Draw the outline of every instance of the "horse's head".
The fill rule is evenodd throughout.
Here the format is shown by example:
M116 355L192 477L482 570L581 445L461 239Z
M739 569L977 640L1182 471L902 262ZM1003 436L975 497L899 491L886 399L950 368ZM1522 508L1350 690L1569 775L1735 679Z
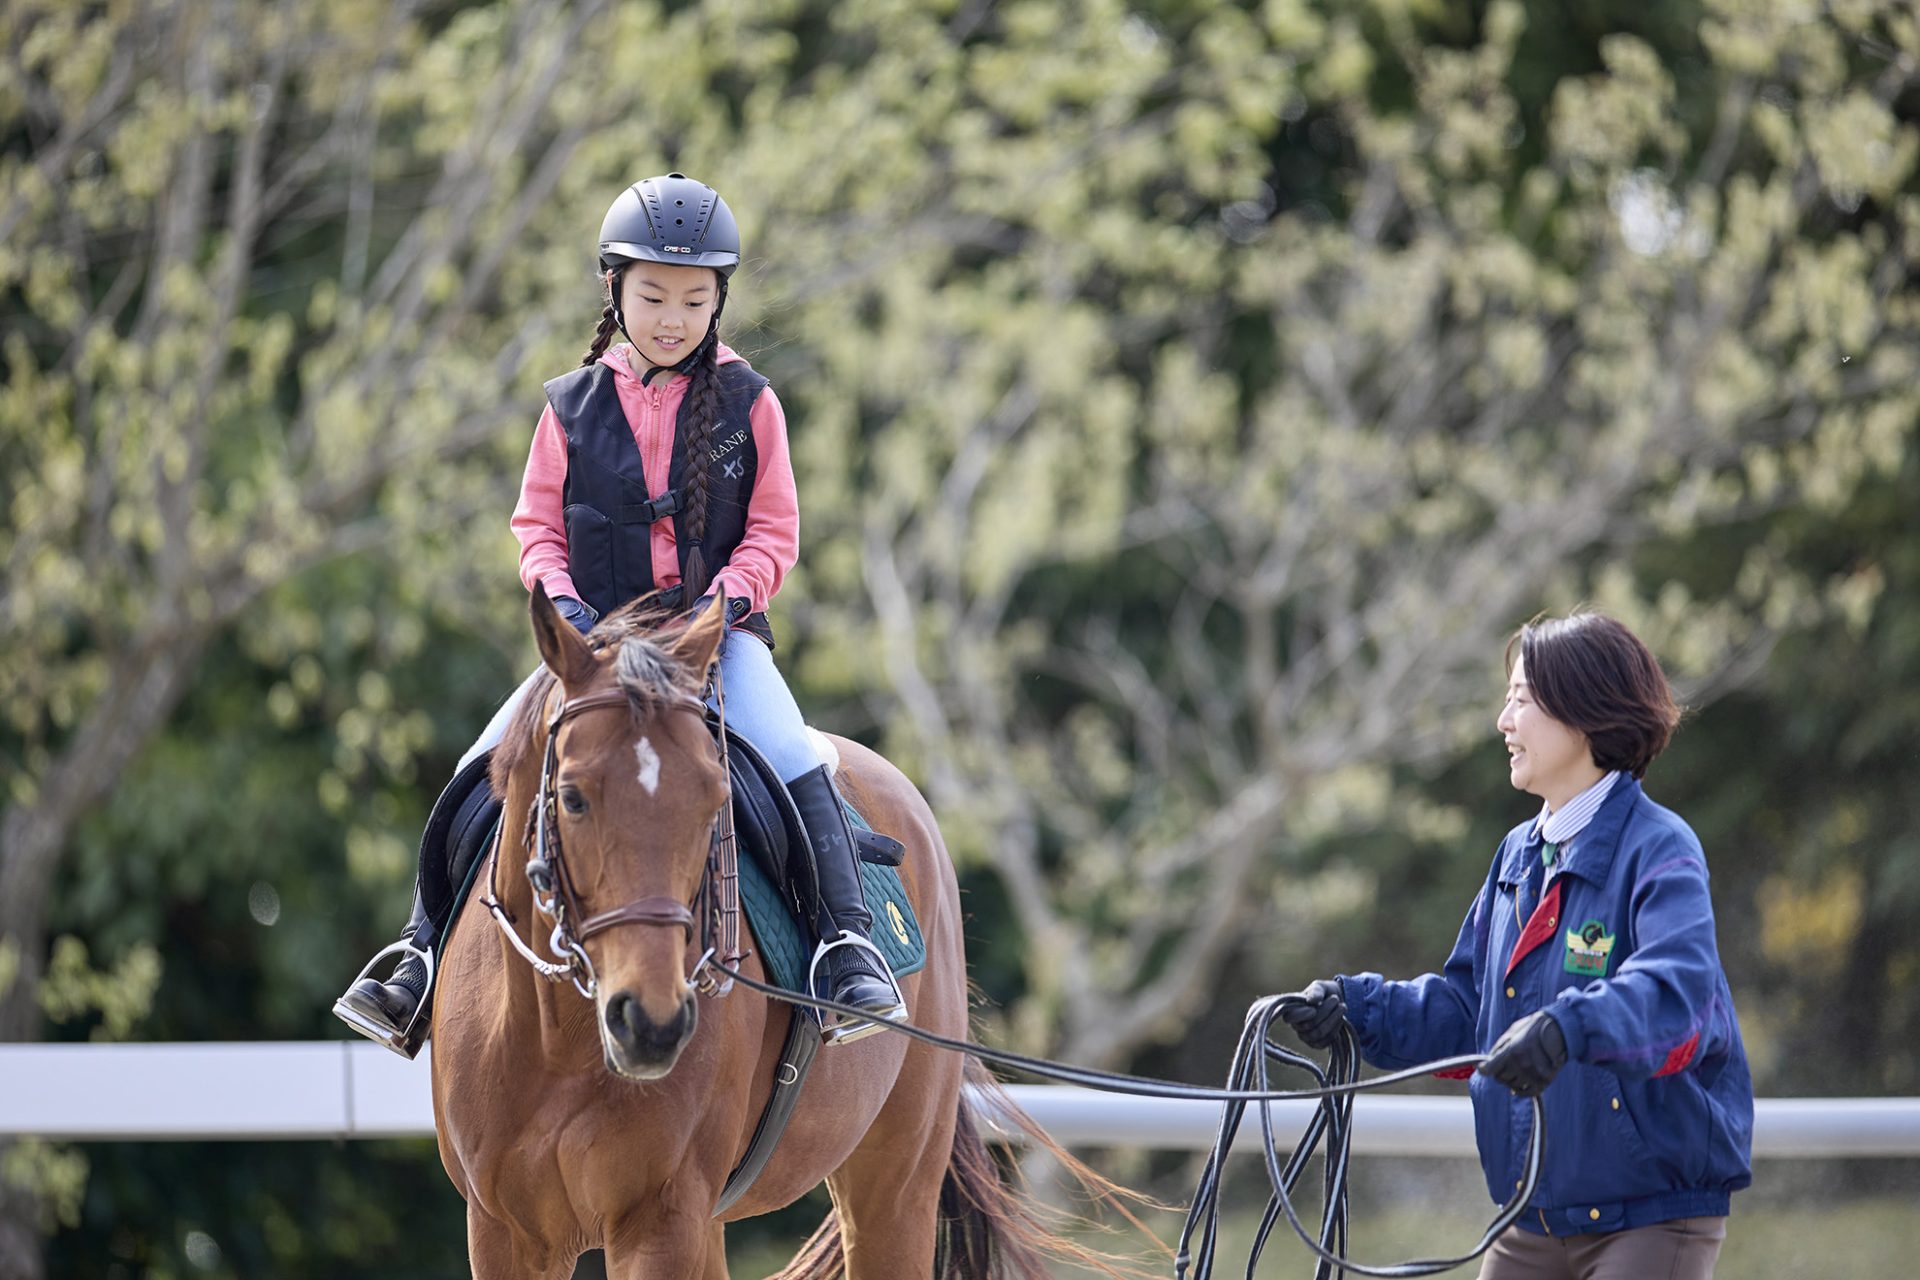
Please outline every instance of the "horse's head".
M551 831L542 849L536 834L531 879L547 878L593 968L597 1024L608 1068L631 1079L655 1079L669 1072L695 1030L696 1008L688 973L689 943L702 945L695 908L707 869L715 820L727 793L724 772L703 716L705 679L725 632L723 610L710 609L692 623L656 627L627 611L604 620L591 645L560 617L542 590L535 590L532 616L540 653L559 685L531 698L539 717L522 742L546 733L551 741L540 743Z

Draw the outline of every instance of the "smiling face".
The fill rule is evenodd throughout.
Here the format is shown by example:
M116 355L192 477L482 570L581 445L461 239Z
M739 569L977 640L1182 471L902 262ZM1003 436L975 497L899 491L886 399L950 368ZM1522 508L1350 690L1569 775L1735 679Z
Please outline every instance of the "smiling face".
M696 348L709 329L718 296L718 274L711 268L657 263L643 260L630 263L621 275L621 305L626 329L640 358L654 366L670 366L682 360Z
M1510 782L1516 789L1541 797L1554 812L1603 776L1603 772L1594 762L1586 736L1550 715L1540 706L1528 684L1523 657L1517 657L1511 672L1505 703L1496 723L1510 754Z

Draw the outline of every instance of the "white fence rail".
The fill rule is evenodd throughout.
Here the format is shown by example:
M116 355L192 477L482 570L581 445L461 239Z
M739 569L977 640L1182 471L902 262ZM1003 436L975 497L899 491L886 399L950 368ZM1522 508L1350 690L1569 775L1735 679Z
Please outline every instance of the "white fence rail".
M0 1045L0 1134L81 1141L326 1139L424 1136L433 1133L427 1056L411 1064L370 1043L324 1042L89 1045ZM1920 1157L1920 1098L1773 1099L1757 1102L1754 1155L1776 1158ZM1213 1145L1219 1112L1212 1104L1130 1098L1061 1086L1013 1086L1009 1092L1065 1146L1203 1150ZM1364 1095L1356 1102L1354 1148L1357 1153L1470 1157L1475 1142L1469 1106L1464 1097ZM1303 1103L1277 1106L1276 1123L1289 1142L1301 1131L1311 1110ZM1238 1150L1257 1151L1258 1124L1245 1124Z

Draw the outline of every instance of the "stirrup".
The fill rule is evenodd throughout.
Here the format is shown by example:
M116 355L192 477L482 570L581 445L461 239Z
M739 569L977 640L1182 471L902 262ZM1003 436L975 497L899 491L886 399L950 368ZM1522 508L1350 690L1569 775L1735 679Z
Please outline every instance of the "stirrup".
M361 981L372 976L373 971L388 955L414 956L422 962L426 971L426 984L407 1025L397 1031L371 1020L346 1003L344 995L333 1003L332 1013L356 1032L409 1060L416 1058L426 1037L426 1018L437 977L433 953L414 946L410 936L385 947L374 955L349 985L348 992Z
M818 979L821 964L830 951L845 947L861 948L873 955L880 976L893 992L895 1006L893 1012L867 1017L856 1017L827 1010L815 1010L821 1024L822 1042L827 1046L849 1044L883 1030L882 1023L904 1021L907 1016L906 1002L890 966L883 955L871 941L844 929L836 939L820 941L808 966L807 991L816 994L820 991Z

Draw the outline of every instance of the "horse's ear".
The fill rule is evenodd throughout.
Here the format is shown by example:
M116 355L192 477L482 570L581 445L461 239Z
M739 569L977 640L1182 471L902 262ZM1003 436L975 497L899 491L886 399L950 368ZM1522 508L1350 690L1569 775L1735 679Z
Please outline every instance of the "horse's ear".
M717 601L701 610L675 640L670 651L684 677L686 684L697 691L704 689L707 675L716 657L727 630L726 613L723 600Z
M593 654L585 639L560 614L548 596L543 583L536 582L531 599L531 616L538 649L546 666L560 679L563 688L571 690L586 682L594 668Z

